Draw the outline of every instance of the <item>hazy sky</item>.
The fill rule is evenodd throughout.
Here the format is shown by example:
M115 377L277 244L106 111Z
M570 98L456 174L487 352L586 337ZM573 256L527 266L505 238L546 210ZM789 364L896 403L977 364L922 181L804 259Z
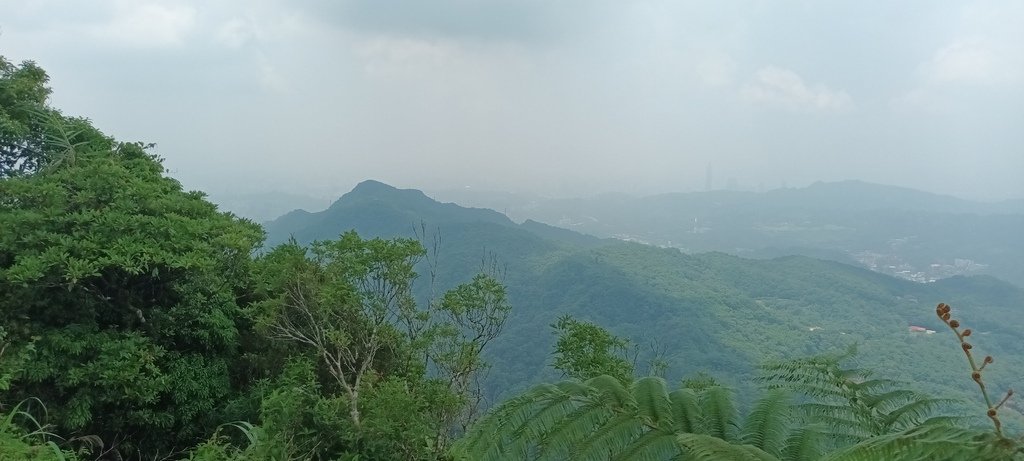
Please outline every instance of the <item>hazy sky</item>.
M703 189L709 163L717 188L732 180L741 187L801 186L817 180L861 179L977 198L1024 198L1024 2L886 1L765 1L363 0L74 1L0 0L0 53L12 60L34 59L52 75L53 104L69 114L88 116L100 129L121 139L154 141L174 176L190 187L218 192L271 190L320 195L341 193L367 177L414 188L471 187L571 195L611 191L642 193Z

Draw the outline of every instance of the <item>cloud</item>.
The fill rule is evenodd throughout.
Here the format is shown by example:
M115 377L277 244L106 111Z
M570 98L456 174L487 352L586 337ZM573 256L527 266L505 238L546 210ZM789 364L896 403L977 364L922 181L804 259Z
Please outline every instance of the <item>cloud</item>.
M91 118L106 131L121 138L154 140L184 183L257 189L269 181L297 189L338 191L370 176L412 187L436 187L452 183L565 193L634 188L660 192L704 185L703 169L690 171L714 158L716 172L751 185L850 177L928 187L917 165L935 164L936 177L956 175L961 169L933 159L968 157L990 168L981 180L962 181L960 191L1021 196L1021 130L1024 66L1024 2L977 2L969 6L921 0L887 9L880 23L877 8L831 2L768 3L577 0L219 0L0 1L0 51L12 60L34 59L52 74L55 106ZM916 89L904 110L884 104ZM879 170L870 164L898 157L901 166Z
M148 48L172 47L182 45L189 32L193 30L196 24L196 9L190 6L161 3L118 2L114 8L112 17L106 22L90 26L89 33L96 37L121 46Z
M955 38L934 52L931 57L918 65L915 87L892 99L892 107L899 109L922 109L934 113L949 113L956 110L953 101L973 99L987 91L1005 91L1024 82L1024 55L1014 47L1005 46L1006 42L981 36Z
M788 69L773 66L769 66L761 69L756 72L752 81L743 86L740 91L742 98L752 103L780 106L794 110L805 111L842 111L852 106L852 98L844 90L833 90L821 84L808 86L800 75Z
M936 51L930 60L921 65L922 70L928 82L938 84L975 84L982 85L1012 82L1021 76L1020 62L1016 62L1004 51L999 49L989 40L982 38L971 38L967 39L958 39Z

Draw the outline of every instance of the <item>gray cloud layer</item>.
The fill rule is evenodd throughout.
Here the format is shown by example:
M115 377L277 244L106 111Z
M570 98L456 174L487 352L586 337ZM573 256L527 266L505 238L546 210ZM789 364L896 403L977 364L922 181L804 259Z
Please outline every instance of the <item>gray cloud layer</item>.
M52 74L56 107L92 118L102 129L121 138L155 141L173 173L189 186L218 191L267 189L333 195L368 177L408 187L433 188L464 186L576 195L613 190L642 193L703 188L706 166L712 164L719 187L732 177L743 187L801 185L816 180L862 179L980 198L1024 197L1024 27L1024 4L1013 2L737 2L473 0L239 1L206 2L106 0L97 2L0 0L0 53L11 59L35 59Z

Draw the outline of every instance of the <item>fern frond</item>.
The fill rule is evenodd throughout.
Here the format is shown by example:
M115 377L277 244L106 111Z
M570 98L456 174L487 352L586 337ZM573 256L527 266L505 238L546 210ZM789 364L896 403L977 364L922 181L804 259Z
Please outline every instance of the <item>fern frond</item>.
M669 396L675 431L680 432L699 433L703 432L702 425L701 411L697 394L690 389L679 389L672 392Z
M920 426L902 432L874 437L826 456L824 461L846 461L877 460L881 459L897 461L926 460L937 459L955 461L994 461L1011 459L1012 453L998 443L993 434L967 429L937 426Z
M649 431L639 438L613 458L614 461L658 461L671 458L671 456L680 454L680 448L677 442L675 433L663 431Z
M857 389L864 396L862 402L866 406L884 412L891 408L899 406L898 402L903 402L916 400L920 397L916 392L906 389L895 389L876 394L867 392Z
M644 377L632 383L630 391L638 407L638 416L642 418L646 424L653 428L670 428L674 426L672 407L665 380L658 377Z
M767 391L766 395L759 400L747 416L740 437L740 443L751 445L776 456L780 456L785 445L791 422L791 416L790 395L785 391L776 389Z
M822 415L810 420L822 425L824 428L823 433L838 446L845 446L859 442L873 436L873 432L869 428L864 426L861 421L842 417Z
M563 382L556 384L543 384L536 386L522 395L507 401L478 421L466 436L457 445L458 450L465 453L470 459L502 459L510 453L525 454L531 444L531 438L544 433L546 427L567 414L573 409L573 399L578 398L587 389L572 382Z
M574 410L574 406L571 400L567 398L553 398L527 418L513 426L508 423L504 424L511 427L511 442L510 448L515 454L525 453L529 445L543 439L545 434Z
M565 416L561 422L543 435L539 441L540 449L540 460L564 460L568 457L573 447L583 442L595 432L600 427L607 423L614 414L610 409L601 402L591 402L580 407L571 413Z
M822 401L847 401L856 394L843 386L842 383L794 383L783 384L777 383L765 387L769 390L774 389L782 389L787 390L795 394Z
M788 389L802 395L805 402L798 407L806 422L822 422L827 427L825 434L830 441L830 445L840 447L860 442L874 436L889 434L917 426L947 401L930 398L903 387L902 383L893 380L872 378L870 372L862 369L841 367L839 362L850 356L846 354L814 357L786 362L771 363L763 367L763 374L760 379L769 389L776 388Z
M816 460L820 458L822 454L822 440L825 428L819 424L805 426L794 431L787 440L781 455L781 460L786 461L797 461Z
M681 434L677 436L678 443L691 456L684 458L700 461L717 461L724 460L747 461L779 461L776 457L757 448L749 445L735 445L719 438L704 434Z
M860 382L851 383L851 387L855 390L861 392L884 392L885 389L895 389L899 390L901 383L888 379L868 379ZM864 374L866 378L866 372L860 372Z
M590 438L577 446L569 459L574 460L603 460L608 459L631 444L644 431L644 427L634 414L622 414L608 421L608 422L592 434Z
M603 375L587 380L585 384L589 388L611 407L616 408L635 408L636 404L632 394L623 383L616 378L608 375Z
M888 428L897 430L901 430L921 424L937 409L943 406L957 402L951 399L940 399L917 396L917 398L889 411L883 418L883 424Z
M701 393L700 402L702 413L702 427L706 430L706 434L724 440L732 440L732 435L736 426L737 412L729 390L723 387L712 387Z
M506 402L479 421L456 448L459 454L469 459L493 460L504 459L606 459L635 444L644 433L661 424L670 429L672 425L672 409L664 382L655 378L640 380L628 388L618 379L608 376L600 376L583 383L573 380L537 386L520 396ZM639 453L664 451L664 443L636 447Z

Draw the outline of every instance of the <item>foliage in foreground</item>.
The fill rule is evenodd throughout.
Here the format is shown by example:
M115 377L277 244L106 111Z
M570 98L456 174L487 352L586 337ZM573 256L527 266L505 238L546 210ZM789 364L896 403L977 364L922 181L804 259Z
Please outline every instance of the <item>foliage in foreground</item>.
M674 389L662 378L623 379L605 374L584 380L573 379L541 385L500 405L477 424L456 448L456 455L464 459L483 460L515 459L634 460L692 459L699 460L734 459L765 460L926 460L930 459L975 460L1024 459L1024 443L1004 436L995 413L1007 399L995 404L985 396L989 417L993 419L995 431L960 426L958 418L936 414L947 401L918 394L891 380L873 378L868 371L841 367L849 353L767 364L761 379L765 392L741 419L732 393L712 380L686 381ZM938 315L949 324L948 307L939 306ZM950 324L962 342L964 336L955 321ZM974 377L984 391L979 375Z
M39 422L25 407L37 402L25 400L4 413L0 413L0 460L41 461L72 461L76 459L75 453L58 445L59 437L49 432L49 427Z

